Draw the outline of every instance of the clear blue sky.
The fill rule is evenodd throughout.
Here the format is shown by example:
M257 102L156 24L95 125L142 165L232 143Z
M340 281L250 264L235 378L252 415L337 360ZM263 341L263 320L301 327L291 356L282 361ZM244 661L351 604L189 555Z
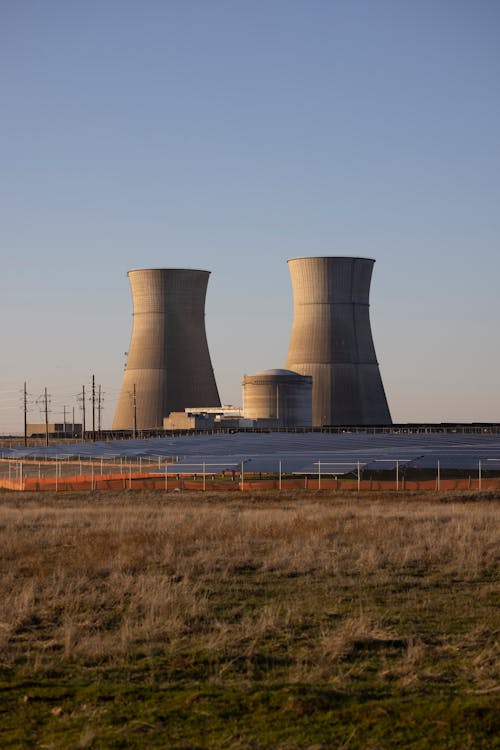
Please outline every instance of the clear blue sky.
M23 429L18 393L25 379L34 399L47 387L52 395L53 419L62 419L62 407L75 405L74 395L94 374L106 393L104 424L110 424L131 334L131 302L126 271L134 267L197 267L211 270L206 309L209 346L222 400L240 404L241 374L285 365L292 317L292 297L286 258L307 255L356 255L376 258L370 304L374 341L394 421L500 420L500 3L496 0L96 0L3 0L0 4L0 195L1 309L0 432ZM40 420L37 407L29 420Z

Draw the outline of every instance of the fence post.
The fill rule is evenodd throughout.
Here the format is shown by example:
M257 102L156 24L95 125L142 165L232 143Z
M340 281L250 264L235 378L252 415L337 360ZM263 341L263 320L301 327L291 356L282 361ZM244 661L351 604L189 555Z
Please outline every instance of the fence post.
M130 462L129 467L129 485L128 489L130 490L131 489L132 481L132 465Z
M358 493L360 490L361 477L360 470L360 462L358 459L357 466L357 485Z
M478 489L481 490L482 488L482 465L481 460L479 460L478 467Z
M321 488L321 462L322 461L318 460L318 490L322 489Z
M439 493L440 489L440 461L438 458L437 465L437 490Z
M165 491L169 490L168 489L168 464L166 461L165 466Z
M58 492L58 467L57 460L56 458L55 467L55 491Z
M399 488L399 462L400 461L396 460L396 489L398 492Z
M23 463L21 460L20 465L20 491L23 491Z
M279 489L281 492L282 486L282 463L280 459L279 464Z
M206 481L205 468L205 464L204 461L202 465L203 473L203 491L205 491L206 487Z

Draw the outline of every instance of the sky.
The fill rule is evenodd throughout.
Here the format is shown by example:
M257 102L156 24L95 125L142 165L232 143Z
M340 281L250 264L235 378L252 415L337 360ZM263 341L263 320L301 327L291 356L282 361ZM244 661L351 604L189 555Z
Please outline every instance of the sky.
M241 404L241 375L285 365L294 305L286 260L301 255L349 255L375 258L370 301L373 338L393 421L500 421L500 44L500 3L496 0L84 0L0 0L0 311L0 433L22 432L21 391L26 380L30 403L29 421L41 421L38 400L46 386L50 395L51 420L61 421L64 407L80 416L76 395L95 378L104 395L103 427L111 425L132 328L132 309L127 270L140 267L185 267L211 270L206 303L206 327L212 362L223 403Z

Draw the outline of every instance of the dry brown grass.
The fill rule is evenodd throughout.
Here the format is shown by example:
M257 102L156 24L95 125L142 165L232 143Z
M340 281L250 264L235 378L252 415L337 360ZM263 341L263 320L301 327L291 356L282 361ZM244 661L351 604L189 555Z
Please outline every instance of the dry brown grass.
M485 609L490 615L479 623L474 617L474 597L486 603L492 599L497 571L500 505L492 498L466 504L461 497L383 498L296 493L292 496L236 497L123 493L87 496L0 496L0 634L3 665L39 670L70 661L91 665L162 653L167 656L169 675L192 669L201 653L210 680L254 679L257 673L276 671L290 682L322 680L341 686L366 669L366 659L371 660L381 680L396 680L403 686L426 680L462 680L472 690L493 691L498 682L496 667L498 625L488 604ZM459 626L452 625L454 607L469 608Z

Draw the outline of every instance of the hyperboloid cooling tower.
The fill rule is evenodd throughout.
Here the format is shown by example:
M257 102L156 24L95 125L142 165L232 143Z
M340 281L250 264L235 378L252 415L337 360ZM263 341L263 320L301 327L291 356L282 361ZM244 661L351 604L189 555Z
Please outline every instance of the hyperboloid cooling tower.
M113 430L133 429L135 419L137 430L162 428L164 417L173 411L181 411L187 406L221 406L209 353L205 328L204 312L206 292L210 272L203 270L177 269L143 269L128 271L133 301L133 327L126 368L113 422Z
M374 260L365 258L339 257L306 257L288 260L294 296L294 316L286 367L301 374L313 376L313 425L386 425L392 422L374 349L369 318L369 293Z

